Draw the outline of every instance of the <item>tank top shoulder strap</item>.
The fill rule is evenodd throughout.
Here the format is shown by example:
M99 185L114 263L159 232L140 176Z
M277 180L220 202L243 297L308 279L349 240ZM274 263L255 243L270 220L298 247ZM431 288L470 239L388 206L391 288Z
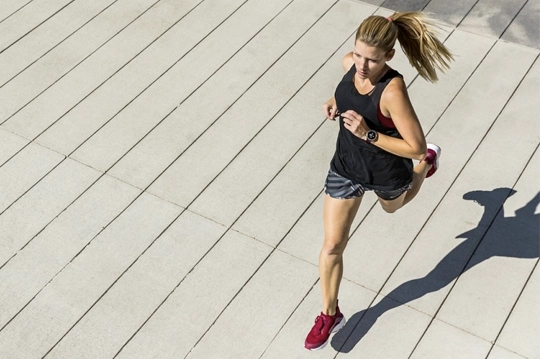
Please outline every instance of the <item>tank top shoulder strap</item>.
M375 86L375 87L371 95L372 100L374 104L378 105L379 104L382 93L388 84L393 78L398 77L402 77L402 75L397 71L393 69L389 69L383 76Z
M353 65L351 67L343 77L343 80L349 81L353 81L353 77L354 77L356 70L354 62Z

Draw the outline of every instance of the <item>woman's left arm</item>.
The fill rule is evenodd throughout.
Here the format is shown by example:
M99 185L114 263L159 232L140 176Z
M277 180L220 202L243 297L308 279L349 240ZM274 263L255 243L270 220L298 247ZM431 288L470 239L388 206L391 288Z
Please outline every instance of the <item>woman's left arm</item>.
M402 78L398 78L393 79L385 89L382 95L380 103L381 111L384 109L389 113L402 139L396 138L379 133L376 141L371 143L386 151L402 157L419 160L423 160L426 154L426 140L421 126L410 101L405 84ZM345 127L357 136L365 140L366 134L369 129L362 116L353 111L348 111L340 115L344 118Z

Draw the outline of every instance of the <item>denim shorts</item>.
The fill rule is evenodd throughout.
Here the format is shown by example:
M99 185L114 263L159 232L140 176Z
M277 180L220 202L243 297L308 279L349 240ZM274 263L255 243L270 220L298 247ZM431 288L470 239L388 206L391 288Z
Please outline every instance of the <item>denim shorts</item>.
M363 196L366 191L374 191L375 194L382 199L390 201L396 199L404 193L412 188L412 182L396 190L384 191L374 190L345 178L329 169L329 171L325 183L325 193L329 195L330 197L338 199L349 199Z

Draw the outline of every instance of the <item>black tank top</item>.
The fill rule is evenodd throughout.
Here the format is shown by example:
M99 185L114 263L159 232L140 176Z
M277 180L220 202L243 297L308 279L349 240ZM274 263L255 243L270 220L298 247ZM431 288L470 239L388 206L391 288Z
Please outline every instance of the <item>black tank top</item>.
M398 189L412 182L412 160L394 155L357 137L344 127L343 121L340 116L339 121L340 128L337 140L336 151L331 162L331 169L340 175L354 182L362 185L370 189L386 191ZM380 133L394 137L401 138L400 134L391 123L381 123L378 115L380 98L384 89L393 77L403 76L393 69L388 70L369 94L363 95L358 92L353 82L356 71L354 64L338 85L335 92L336 105L339 113L353 110L362 115L370 128Z

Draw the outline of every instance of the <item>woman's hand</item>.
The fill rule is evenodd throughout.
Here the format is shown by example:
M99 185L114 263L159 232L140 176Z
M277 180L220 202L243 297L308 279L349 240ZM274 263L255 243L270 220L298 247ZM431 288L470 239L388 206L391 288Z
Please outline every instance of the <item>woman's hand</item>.
M326 118L331 120L335 120L335 118L338 114L335 98L333 97L327 101L323 106L323 110Z
M365 121L363 117L354 111L353 110L349 110L341 114L344 124L345 128L352 132L356 136L364 140L365 140L367 131L370 130Z

